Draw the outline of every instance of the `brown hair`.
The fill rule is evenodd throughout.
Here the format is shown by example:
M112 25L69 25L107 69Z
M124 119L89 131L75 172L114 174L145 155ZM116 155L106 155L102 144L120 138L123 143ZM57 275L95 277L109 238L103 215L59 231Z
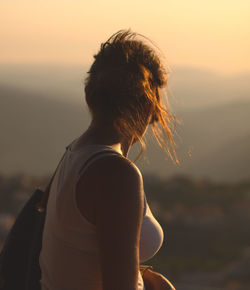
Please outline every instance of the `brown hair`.
M121 30L110 37L106 42L102 44L99 52L94 57L94 61L88 73L89 74L85 81L85 91L86 99L91 115L111 119L117 131L124 136L133 136L141 143L142 149L135 161L136 161L145 150L145 143L142 139L140 132L145 128L145 122L151 118L150 123L155 137L160 146L167 151L172 160L179 164L179 161L176 155L173 137L173 121L177 119L162 102L162 98L160 88L164 87L167 83L167 71L156 52L148 45L141 40L135 39L139 34L134 33L129 30ZM174 161L172 154L176 157ZM171 154L170 146L173 152Z

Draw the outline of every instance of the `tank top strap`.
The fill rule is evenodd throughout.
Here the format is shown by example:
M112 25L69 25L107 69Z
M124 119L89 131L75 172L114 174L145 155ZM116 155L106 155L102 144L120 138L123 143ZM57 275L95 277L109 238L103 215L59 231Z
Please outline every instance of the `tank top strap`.
M104 147L103 149L93 153L84 163L82 167L80 169L77 174L75 185L76 186L79 181L80 178L83 177L83 176L87 169L92 163L101 158L104 156L110 155L108 156L116 155L120 156L122 158L127 158L125 157L117 151L113 149ZM143 218L146 214L147 210L147 205L148 207L146 196L144 192L144 207Z
M77 176L77 180L78 182L79 178L83 176L89 166L97 160L103 157L103 156L112 155L120 155L122 159L123 158L124 158L120 153L112 149L106 148L103 149L93 153L84 163L83 165L78 172Z

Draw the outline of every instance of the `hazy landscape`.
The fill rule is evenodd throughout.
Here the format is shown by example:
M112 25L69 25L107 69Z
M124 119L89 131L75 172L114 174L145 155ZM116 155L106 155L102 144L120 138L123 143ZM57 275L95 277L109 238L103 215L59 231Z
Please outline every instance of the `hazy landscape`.
M145 193L151 210L163 228L164 240L160 251L151 259L145 262L170 280L178 290L250 290L250 65L250 16L250 1L243 0L235 1L133 1L120 2L115 0L99 1L1 1L0 98L0 251L16 217L36 187L43 189L54 171L66 147L86 130L90 122L84 94L84 79L95 55L114 32L129 30L138 34L135 38L152 48L169 67L168 84L167 90L172 111L182 123L176 123L175 132L176 153L180 161L180 166L175 165L167 154L158 146L150 129L145 136L146 152L136 163L142 173ZM133 161L141 149L137 143L130 151L128 158ZM126 216L131 220L129 211Z
M198 177L207 177L217 181L238 181L250 177L250 85L248 81L250 74L232 76L228 77L218 75L212 72L185 67L178 67L173 69L169 79L169 96L172 109L178 118L182 120L182 125L177 124L176 131L177 153L181 162L181 167L175 166L154 141L149 130L146 139L148 146L145 156L137 164L143 172L152 173L165 178L177 173ZM0 105L1 109L0 122L2 136L0 146L0 171L4 174L12 174L18 172L24 172L29 174L42 175L52 172L66 146L86 129L90 120L84 100L83 81L87 69L82 67L71 67L20 66L3 66L0 70ZM129 158L133 159L139 149L137 145L131 152Z
M224 77L208 71L181 67L176 67L171 75L168 90L173 111L183 123L176 126L176 149L181 163L181 167L172 164L170 159L155 142L150 131L146 134L147 151L144 157L136 163L143 173L145 191L151 210L164 229L164 242L161 249L154 258L146 262L165 275L180 290L245 290L250 289L250 233L249 229L250 215L250 93L249 74L228 77ZM0 127L1 131L0 148L0 250L16 216L35 188L43 188L48 181L67 145L87 128L91 118L85 105L82 80L87 70L81 67L29 66L0 66ZM136 156L140 148L135 146L128 157L132 160Z

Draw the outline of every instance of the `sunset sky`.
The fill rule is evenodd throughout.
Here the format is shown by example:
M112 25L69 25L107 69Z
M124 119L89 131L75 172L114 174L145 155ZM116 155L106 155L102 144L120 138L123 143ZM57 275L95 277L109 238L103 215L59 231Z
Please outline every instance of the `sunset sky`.
M232 74L250 71L250 0L212 0L208 1L196 0L162 0L150 1L130 0L124 1L110 0L106 1L62 0L6 0L0 2L0 63L29 63L90 64L93 54L98 50L100 43L104 41L117 30L129 28L150 38L161 48L171 66L189 66L201 68L207 68L221 73Z

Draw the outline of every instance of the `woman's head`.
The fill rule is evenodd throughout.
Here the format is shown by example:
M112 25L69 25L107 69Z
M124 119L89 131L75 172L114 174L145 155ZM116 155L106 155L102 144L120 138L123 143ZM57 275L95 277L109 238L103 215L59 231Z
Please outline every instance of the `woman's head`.
M141 40L136 39L138 35L127 30L117 32L101 45L100 51L94 57L95 59L88 73L85 83L85 88L86 100L93 119L97 118L101 120L110 120L119 134L128 138L133 138L141 143L143 149L139 157L145 148L145 144L142 139L143 135L148 124L152 124L152 129L157 140L161 147L166 148L171 158L173 159L168 145L168 141L172 148L175 158L178 163L174 148L173 133L171 129L171 125L174 117L163 105L160 89L167 84L167 72L155 50ZM157 124L161 124L162 129L157 128Z

